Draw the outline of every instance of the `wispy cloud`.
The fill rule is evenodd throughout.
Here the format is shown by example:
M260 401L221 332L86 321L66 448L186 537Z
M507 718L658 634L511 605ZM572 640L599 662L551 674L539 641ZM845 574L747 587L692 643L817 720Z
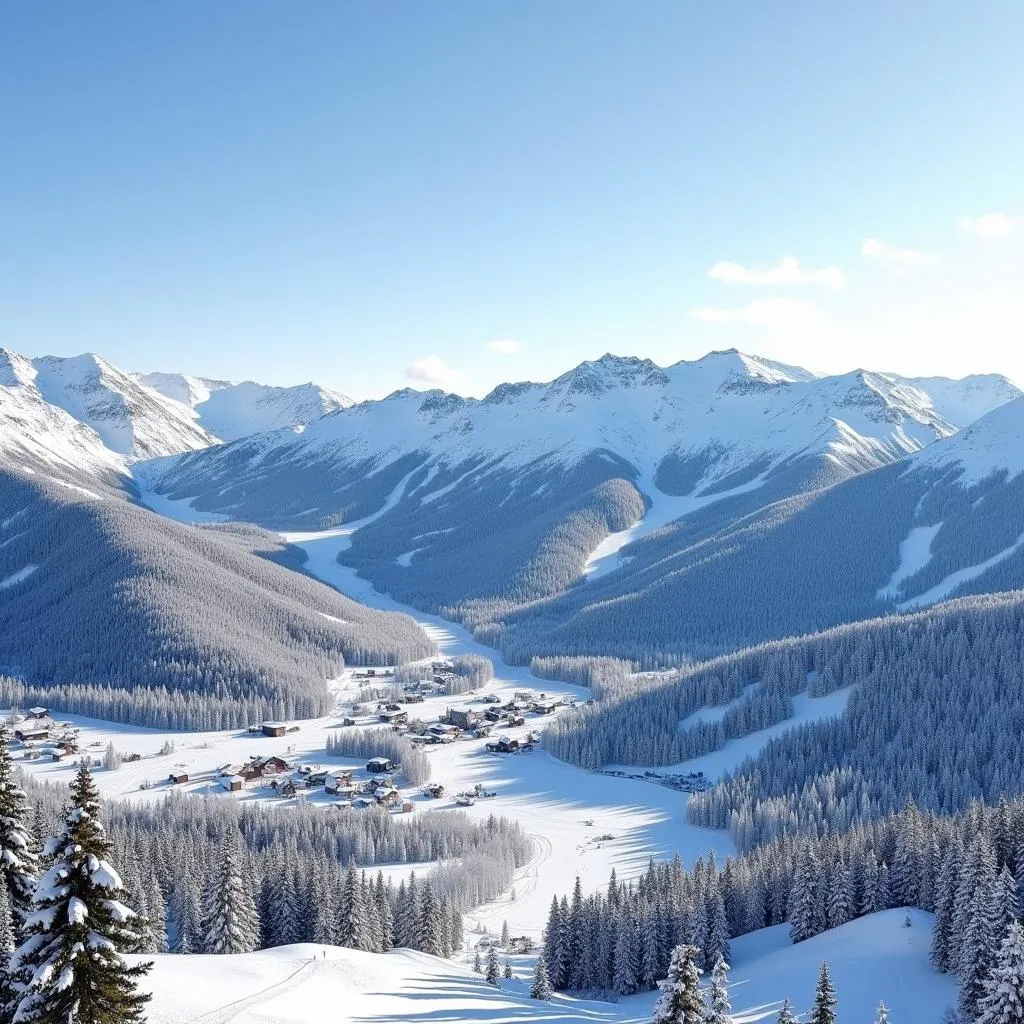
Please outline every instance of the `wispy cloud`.
M464 370L451 367L440 357L434 353L407 365L404 371L406 377L413 381L446 387L451 387L463 381L466 375Z
M486 346L490 351L503 355L512 355L520 353L524 347L521 342L511 339L496 339L487 343Z
M720 261L714 264L709 271L709 277L731 284L762 286L779 285L807 285L820 286L836 290L841 289L845 284L846 279L843 271L836 267L827 267L819 269L804 269L797 259L791 256L783 256L778 263L764 270L748 268L734 262Z
M861 255L895 268L905 268L913 266L934 265L937 261L936 253L920 250L894 247L874 238L868 238L861 246Z
M1004 237L1024 228L1024 216L993 212L975 218L967 217L962 217L959 222L962 230L982 240L988 240Z
M690 311L690 316L707 323L724 324L737 323L763 327L791 327L811 325L821 322L821 316L815 304L788 298L764 298L740 307L729 308L701 307Z

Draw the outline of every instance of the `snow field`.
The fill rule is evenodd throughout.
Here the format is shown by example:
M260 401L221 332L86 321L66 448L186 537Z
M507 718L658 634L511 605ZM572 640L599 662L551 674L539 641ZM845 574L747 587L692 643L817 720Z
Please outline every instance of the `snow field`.
M315 1024L339 1018L359 1024L428 1024L439 1021L548 1021L563 1024L646 1024L657 993L645 993L608 1004L557 995L549 1004L528 999L533 957L512 957L515 978L496 990L463 965L406 950L377 955L334 947L299 945L236 956L156 956L154 969L144 984L154 993L150 1024ZM859 919L793 946L784 925L766 929L735 939L729 989L735 1024L772 1021L787 995L799 1014L810 1008L819 963L828 960L838 996L840 1021L871 1021L879 1000L889 1006L891 1024L937 1024L945 1008L956 1003L956 981L933 971L927 959L931 916L916 910L891 910ZM912 927L903 927L908 912Z

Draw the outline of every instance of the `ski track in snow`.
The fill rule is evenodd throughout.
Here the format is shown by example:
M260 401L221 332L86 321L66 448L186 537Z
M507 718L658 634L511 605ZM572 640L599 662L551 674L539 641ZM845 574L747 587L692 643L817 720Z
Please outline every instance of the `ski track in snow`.
M22 582L34 573L37 568L36 564L29 564L1 581L0 582L0 589L6 589L14 586Z

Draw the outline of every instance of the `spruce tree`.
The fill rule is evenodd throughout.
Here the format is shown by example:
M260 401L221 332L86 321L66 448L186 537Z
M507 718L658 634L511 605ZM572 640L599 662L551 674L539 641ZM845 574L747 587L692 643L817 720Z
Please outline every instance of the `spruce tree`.
M152 968L148 962L129 967L120 954L138 951L147 926L126 904L129 897L117 872L109 862L111 844L101 823L99 798L87 766L82 765L71 785L71 798L61 833L46 848L53 861L36 888L32 913L25 921L26 938L11 959L12 974L23 988L14 1019L19 1024L142 1024L149 995L138 992L138 981Z
M504 961L503 974L503 978L510 981L514 977L510 959L507 956Z
M369 940L368 928L362 898L362 889L355 865L350 865L346 871L340 899L338 934L339 944L349 948L364 950L368 948Z
M545 953L542 949L538 956L535 966L530 994L531 998L545 1001L551 999L552 989L548 973Z
M715 963L712 972L712 984L710 1002L705 1019L706 1024L731 1024L731 1007L728 994L728 975L729 967L723 958L719 957Z
M500 970L496 947L492 945L489 949L486 960L485 973L485 980L490 984L500 988Z
M837 1016L835 1011L838 1001L831 981L827 962L823 962L820 968L817 986L809 1024L836 1024Z
M1021 1024L1024 1020L1024 930L1019 923L1015 922L1010 925L999 949L995 965L987 982L986 993L980 1003L977 1024Z
M473 971L478 974L481 974L483 970L481 957L480 956L479 947L476 947L474 952Z
M697 958L701 953L695 946L681 945L673 949L667 978L661 984L662 993L654 1008L653 1024L702 1024L706 1008L700 988L700 971L697 966Z
M876 1013L876 1019L875 1024L889 1024L888 1009L882 1001L878 1007Z
M204 908L202 930L202 945L205 952L213 954L232 954L250 952L258 947L260 935L260 924L254 898L243 871L242 856L237 839L232 837L222 844L218 860L208 881Z
M10 900L16 938L20 938L23 920L31 910L38 866L29 819L29 810L24 791L16 783L5 731L0 730L0 871Z
M793 1012L791 1003L788 997L784 999L783 1006L782 1006L776 1018L776 1024L799 1024L798 1020Z

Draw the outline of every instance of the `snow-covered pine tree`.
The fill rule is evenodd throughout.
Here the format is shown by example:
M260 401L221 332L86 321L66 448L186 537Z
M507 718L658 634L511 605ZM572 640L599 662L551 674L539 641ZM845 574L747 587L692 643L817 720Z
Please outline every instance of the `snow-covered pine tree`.
M482 961L480 956L479 947L476 947L474 952L473 971L478 974L482 974L483 968Z
M501 939L501 945L502 949L507 949L509 945L509 940L510 940L508 924L507 920L503 920L502 924Z
M442 938L442 922L440 906L429 881L423 886L416 931L415 947L423 952L440 957L445 955L444 946Z
M793 1012L791 1003L788 997L785 998L782 1006L776 1018L776 1024L799 1024L798 1019Z
M339 912L338 939L340 945L350 948L364 950L368 948L369 939L368 929L362 899L362 889L358 873L354 864L350 864L345 875L341 893Z
M490 984L500 988L500 970L496 947L492 945L489 949L487 954L485 970L485 980Z
M697 966L697 958L701 953L695 946L679 945L672 952L667 978L660 985L662 993L654 1007L653 1024L702 1024L706 1008L700 988L700 972Z
M837 1018L835 1008L838 1003L833 985L831 980L827 962L823 962L820 967L814 1002L811 1013L809 1024L836 1024Z
M988 911L988 927L997 944L1001 943L1011 924L1019 920L1020 912L1016 882L1007 865L1004 864L997 877L993 886Z
M116 770L122 767L122 756L115 746L113 742L110 742L106 749L104 757L104 768L111 770Z
M545 953L543 948L538 956L535 966L530 994L531 998L545 1001L551 999L552 989L548 973Z
M510 959L507 956L504 961L503 972L503 978L510 981L514 977Z
M712 972L712 984L709 1004L705 1018L706 1024L732 1024L731 1007L728 994L728 965L720 955L714 965Z
M1013 922L1009 927L1000 947L995 965L987 982L987 991L980 1003L977 1024L1021 1024L1024 1020L1024 930L1018 922Z
M28 804L24 792L14 779L13 767L5 733L0 729L0 869L10 900L16 940L19 936L24 917L31 911L38 865L33 848Z
M241 850L237 838L229 836L222 844L212 873L207 881L202 927L202 945L204 952L215 954L232 954L250 952L258 947L260 936L260 923L253 894L244 874Z
M889 1024L888 1009L882 1001L878 1007L876 1013L876 1019L875 1024Z
M637 968L637 942L628 918L624 916L618 923L614 952L614 960L612 976L612 987L617 994L626 995L635 993L638 987Z
M198 881L192 873L185 871L175 882L171 891L167 909L169 940L171 949L176 953L186 954L200 951L202 947L202 901Z
M957 974L960 982L959 1007L964 1018L972 1022L977 1015L980 1004L986 993L986 984L994 962L998 937L991 933L988 911L990 906L992 889L990 885L980 884L974 893L960 951Z
M142 1024L150 995L138 992L138 980L152 968L148 962L129 967L120 954L138 951L147 924L125 904L129 897L117 872L109 862L112 847L101 822L99 798L88 768L82 765L71 785L71 798L61 833L46 845L53 862L35 889L32 914L25 920L25 940L11 957L11 972L23 989L13 1020L19 1024Z
M817 857L806 843L799 852L789 902L788 914L790 925L790 935L793 942L803 941L821 932L824 928L823 902L820 895L818 882L819 869Z

